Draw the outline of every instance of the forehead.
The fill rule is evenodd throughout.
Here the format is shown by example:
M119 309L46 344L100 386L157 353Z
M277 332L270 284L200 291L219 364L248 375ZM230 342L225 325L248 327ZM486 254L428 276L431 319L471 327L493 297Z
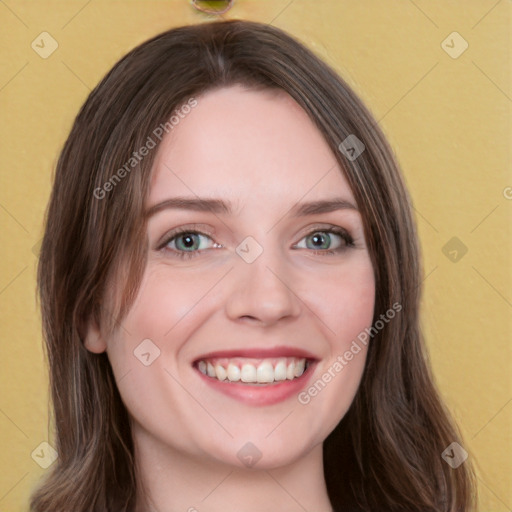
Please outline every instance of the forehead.
M302 198L309 201L322 198L342 196L348 200L354 201L352 193L331 150L318 129L305 112L288 94L280 90L268 90L258 91L237 86L233 86L208 92L197 98L197 106L184 116L162 140L154 164L148 203L160 202L172 196L222 197L232 201L235 205L247 207L274 204L282 208L285 202L295 202Z

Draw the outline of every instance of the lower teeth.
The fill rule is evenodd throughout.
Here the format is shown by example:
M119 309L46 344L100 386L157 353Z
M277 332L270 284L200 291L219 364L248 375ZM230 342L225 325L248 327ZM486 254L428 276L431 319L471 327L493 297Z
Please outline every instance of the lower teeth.
M261 383L247 383L240 381L233 381L225 380L223 381L219 381L219 382L231 384L242 384L248 386L258 387L267 386L271 384L269 383L265 384Z

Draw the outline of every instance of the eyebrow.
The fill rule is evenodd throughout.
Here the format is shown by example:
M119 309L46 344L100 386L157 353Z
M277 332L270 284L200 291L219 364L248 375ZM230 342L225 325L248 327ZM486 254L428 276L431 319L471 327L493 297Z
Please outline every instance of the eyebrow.
M201 198L174 197L165 200L150 207L145 213L145 217L149 218L162 211L168 209L179 209L222 214L231 214L233 210L231 202L219 199ZM320 200L302 203L298 203L288 210L292 216L300 217L305 216L332 212L339 210L353 210L358 211L358 208L351 202L343 198L331 198L333 199Z

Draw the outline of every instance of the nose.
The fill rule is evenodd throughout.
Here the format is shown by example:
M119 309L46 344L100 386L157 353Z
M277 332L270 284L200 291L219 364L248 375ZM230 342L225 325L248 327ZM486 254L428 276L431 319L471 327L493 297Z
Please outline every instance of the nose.
M293 288L293 282L291 274L284 261L276 254L272 254L268 251L264 251L254 262L248 263L240 258L236 263L234 270L230 272L231 286L228 291L228 298L226 302L226 313L229 318L235 321L242 319L265 325L271 325L283 319L290 319L298 317L302 309L302 303Z

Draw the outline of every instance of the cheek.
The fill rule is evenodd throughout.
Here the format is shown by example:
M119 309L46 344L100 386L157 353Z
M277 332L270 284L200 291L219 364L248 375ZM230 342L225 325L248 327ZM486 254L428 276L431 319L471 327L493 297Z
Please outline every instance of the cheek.
M369 258L361 258L355 263L345 268L339 268L330 279L322 279L322 293L310 294L309 306L320 319L328 346L328 352L325 359L321 361L310 384L298 397L299 403L311 413L306 416L311 431L322 430L325 436L332 431L348 410L357 392L364 369L368 347L361 339L365 339L361 334L372 325L375 300L375 285L373 269Z
M107 353L116 377L121 378L131 372L129 381L139 374L147 359L155 361L149 365L143 376L150 382L155 368L173 366L176 359L194 329L201 321L204 315L205 295L208 290L213 287L223 274L218 272L172 272L164 265L147 268L140 285L137 296L128 313L120 322L115 336L108 341ZM151 354L142 358L140 356L147 353Z
M314 289L311 283L310 289L317 290L308 294L310 307L322 321L325 327L326 338L330 341L331 349L342 349L354 339L362 331L371 325L374 313L375 297L375 284L373 268L368 257L360 258L352 264L338 269L330 275L316 281L317 285Z
M127 316L123 323L132 336L139 336L149 337L150 333L156 339L164 341L169 339L171 331L191 313L201 301L206 291L214 285L219 276L214 272L173 272L165 266L147 268L139 289L138 295Z
M196 277L189 275L186 279L171 273L164 267L153 269L149 266L144 275L137 296L127 315L122 321L114 336L108 340L108 355L122 399L132 418L145 428L158 430L160 424L165 425L165 435L175 440L180 438L187 423L186 416L182 418L180 412L190 410L190 398L173 377L178 377L175 361L187 338L190 320L198 310L194 308L200 301L206 290L213 285L215 276L206 276ZM176 413L171 419L169 411Z

